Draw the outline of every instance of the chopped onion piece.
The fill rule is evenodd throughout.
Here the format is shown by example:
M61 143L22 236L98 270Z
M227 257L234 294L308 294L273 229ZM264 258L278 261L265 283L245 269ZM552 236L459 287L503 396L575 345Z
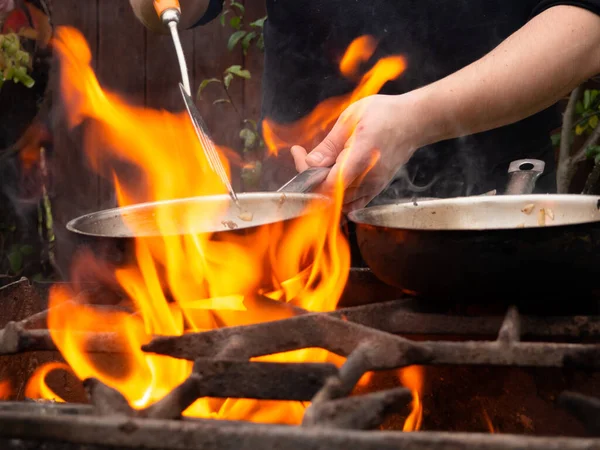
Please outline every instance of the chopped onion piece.
M524 207L523 207L521 211L526 214L528 215L531 214L531 213L535 207L535 205L533 204L529 204Z
M546 223L546 216L545 209L541 207L538 213L538 225L540 226L544 226Z
M249 211L242 211L238 216L239 219L244 221L249 222L253 220L253 213Z
M224 226L227 228L232 230L238 228L238 226L235 222L230 220L226 220L221 222L223 226Z

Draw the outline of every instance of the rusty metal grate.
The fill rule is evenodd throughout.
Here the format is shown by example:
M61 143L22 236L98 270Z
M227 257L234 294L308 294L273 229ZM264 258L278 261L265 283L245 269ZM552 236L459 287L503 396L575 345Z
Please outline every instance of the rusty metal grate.
M91 405L62 405L43 402L0 402L0 446L9 449L30 449L43 442L43 449L108 449L139 448L164 449L245 449L268 448L293 449L525 449L600 449L600 439L567 438L432 432L409 433L376 430L389 414L405 407L412 399L411 393L402 387L359 395L351 395L360 378L367 372L400 368L412 365L437 365L577 368L595 371L600 364L600 344L547 342L554 339L579 340L583 336L593 341L600 336L600 316L537 317L520 315L516 308L510 308L504 317L469 317L413 312L407 299L346 308L325 315L298 311L296 317L259 324L226 328L176 337L157 337L144 347L146 351L194 361L194 369L190 377L160 401L142 410L133 410L118 391L94 379L84 381ZM267 425L219 420L181 419L181 413L201 397L310 401L301 426ZM46 314L42 312L8 324L0 332L0 356L55 348L48 331L40 327ZM326 363L272 363L249 361L255 357L316 346L348 358L340 368ZM600 400L565 391L559 398L559 404L579 419L591 435L600 435ZM117 338L107 333L87 335L90 351L111 353L120 351ZM497 336L492 340L412 340L398 335ZM29 284L24 281L8 288L13 296L26 295ZM547 341L524 341L525 337Z

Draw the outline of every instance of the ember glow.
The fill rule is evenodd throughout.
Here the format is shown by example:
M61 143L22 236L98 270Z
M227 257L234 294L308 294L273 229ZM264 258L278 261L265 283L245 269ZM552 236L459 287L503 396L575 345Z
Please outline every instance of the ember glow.
M311 311L331 311L335 308L347 280L350 264L349 247L339 227L343 197L342 189L335 189L330 208L316 207L284 229L282 222L257 227L250 237L230 234L214 241L209 233L196 233L198 223L213 222L222 214L229 201L217 202L212 206L188 207L174 215L172 208L156 207L152 225L160 232L155 237L136 237L135 263L106 274L101 264L90 264L90 254L74 264L75 275L96 270L101 279L112 278L128 296L137 314L108 312L87 304L72 301L73 295L63 287L55 286L51 293L50 308L60 307L60 313L49 313L48 325L54 341L73 372L81 380L93 377L120 391L134 408L143 408L159 400L191 374L192 362L142 352L141 348L153 335L174 336L226 326L240 325L279 319L292 315L288 308L264 308L256 299L258 294L283 304L289 303ZM77 30L62 27L57 29L54 45L61 64L61 88L71 127L85 125L85 150L96 172L114 179L119 206L226 193L225 188L211 170L185 111L176 114L128 105L118 96L102 88L90 66L91 56L88 45ZM191 416L292 424L300 424L306 405L296 402L270 402L245 399L200 399L184 413ZM318 120L319 127L331 124L349 103L379 90L385 82L398 76L404 68L401 58L388 58L377 63L360 82L355 93L319 106L312 115L298 126L308 128ZM114 332L126 348L122 370L100 366L87 352L82 332ZM263 361L343 363L344 359L320 349L305 349L258 358ZM42 398L57 398L44 383L45 374L54 366L43 366L30 382L30 392ZM143 174L142 181L119 171L123 161ZM356 60L365 60L359 49L373 46L353 46ZM345 58L344 66L356 71L359 64ZM124 219L135 234L139 225Z
M491 419L490 419L489 415L486 410L482 408L482 413L484 421L489 432L489 433L494 434L496 433L496 430Z
M5 400L9 399L12 394L12 385L10 381L11 380L3 380L1 381L0 382L0 400Z

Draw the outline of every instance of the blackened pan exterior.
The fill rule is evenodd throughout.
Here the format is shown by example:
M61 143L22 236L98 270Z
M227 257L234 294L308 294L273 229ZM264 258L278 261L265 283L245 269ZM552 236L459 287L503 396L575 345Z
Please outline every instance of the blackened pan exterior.
M417 295L431 299L453 301L502 302L522 304L541 304L548 308L555 302L574 302L591 300L600 290L600 221L524 228L474 229L432 229L383 225L374 218L363 214L363 220L355 220L357 241L362 257L377 277L386 283ZM433 209L435 201L427 205ZM495 202L491 199L478 202ZM504 197L503 202L510 201Z
M357 224L357 239L362 256L378 278L385 282L421 296L452 301L506 301L512 303L544 303L558 299L569 301L591 297L600 286L600 222L592 225L574 225L562 227L562 232L558 233L550 228L535 229L476 231L402 230L362 224Z

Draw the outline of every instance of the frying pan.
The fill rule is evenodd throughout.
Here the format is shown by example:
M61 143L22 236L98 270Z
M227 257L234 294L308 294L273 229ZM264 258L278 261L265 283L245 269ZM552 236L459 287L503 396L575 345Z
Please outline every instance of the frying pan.
M356 226L356 238L363 259L379 279L408 293L433 300L503 302L543 306L548 310L559 303L586 301L597 298L597 288L600 284L600 197L583 195L531 194L537 178L543 169L543 162L535 160L521 160L511 163L506 195L451 198L369 207L351 212L348 217Z
M209 233L214 241L227 239L230 234L240 244L248 243L249 249L253 244L257 232L265 226L273 226L282 227L282 233L293 227L299 218L307 215L314 214L332 205L332 200L326 196L309 192L326 178L327 173L319 170L301 172L276 192L243 193L238 195L239 209L228 194L215 195L145 203L103 210L78 217L68 222L65 228L76 236L76 251L87 250L93 252L97 260L115 266L121 266L132 262L135 255L134 243L136 238L152 239L160 236ZM157 225L157 214L169 218L168 223L161 223L160 230ZM273 273L267 268L264 273Z

